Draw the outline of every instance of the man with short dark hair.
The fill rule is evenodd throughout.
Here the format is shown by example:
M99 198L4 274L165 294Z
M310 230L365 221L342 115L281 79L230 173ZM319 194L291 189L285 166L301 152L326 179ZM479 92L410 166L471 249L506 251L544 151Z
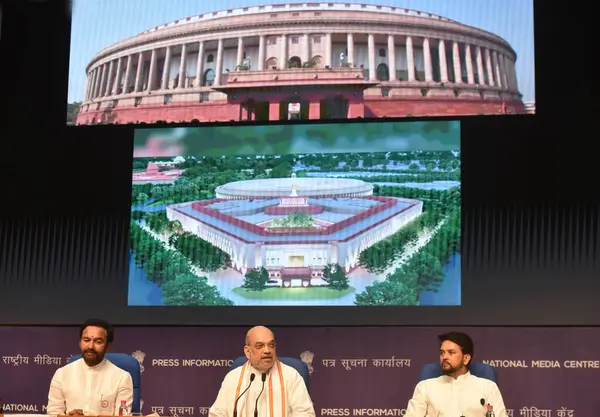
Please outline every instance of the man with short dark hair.
M209 417L249 417L253 416L264 417L270 416L285 417L315 417L315 411L303 378L293 367L284 364L277 360L275 338L273 332L264 326L256 326L249 330L246 336L244 350L246 356L248 360L245 364L230 371L225 377L215 402L209 410Z
M86 321L80 328L80 340L79 345L82 358L72 362L57 370L52 379L48 396L47 415L117 415L121 401L125 401L130 412L133 399L133 384L131 374L119 368L104 357L114 337L112 326L104 320L92 319Z
M417 384L413 396L408 405L405 417L474 417L485 416L488 404L492 406L496 417L507 417L506 411L501 394L498 387L493 381L472 375L467 367L471 361L474 353L473 341L467 334L459 332L451 332L438 336L441 345L440 348L440 366L443 376L422 381Z

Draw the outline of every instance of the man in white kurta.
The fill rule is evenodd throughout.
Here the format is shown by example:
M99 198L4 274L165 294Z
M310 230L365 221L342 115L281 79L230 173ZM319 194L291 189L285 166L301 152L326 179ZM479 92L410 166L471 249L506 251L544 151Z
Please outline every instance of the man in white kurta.
M497 385L492 381L472 375L468 370L467 366L471 360L473 353L473 343L468 335L457 331L438 336L441 342L440 353L440 364L443 375L437 378L433 378L422 381L417 384L413 396L408 405L405 417L484 417L486 413L488 404L492 406L495 417L507 417L506 411L501 394Z
M487 404L492 405L496 417L506 417L506 410L499 390L495 382L482 378L478 378L468 372L455 378L447 375L422 381L417 385L413 397L409 403L405 417L422 417L426 416L435 417L481 417L485 416ZM483 398L485 404L481 404Z
M293 368L280 362L276 357L274 336L270 330L261 326L257 326L249 331L246 338L245 352L248 359L247 363L229 372L226 376L222 384L216 400L209 412L209 417L233 417L235 407L235 417L302 417L315 417L314 408L304 381L300 374ZM251 384L251 374L255 375ZM261 379L265 374L264 385Z
M81 328L80 335L80 347L82 354L82 358L60 368L55 373L51 382L48 396L47 415L117 415L121 401L125 401L130 413L133 400L133 385L131 375L118 367L104 357L112 338L112 328L106 322L99 320L88 320Z

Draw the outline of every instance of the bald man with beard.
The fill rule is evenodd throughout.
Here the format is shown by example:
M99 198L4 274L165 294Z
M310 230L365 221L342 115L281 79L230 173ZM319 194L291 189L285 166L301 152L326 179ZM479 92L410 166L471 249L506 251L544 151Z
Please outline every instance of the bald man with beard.
M255 326L246 333L244 352L248 360L245 364L229 372L225 377L215 402L209 410L209 417L315 417L314 407L303 379L295 369L282 363L277 359L275 338L273 332L264 326Z

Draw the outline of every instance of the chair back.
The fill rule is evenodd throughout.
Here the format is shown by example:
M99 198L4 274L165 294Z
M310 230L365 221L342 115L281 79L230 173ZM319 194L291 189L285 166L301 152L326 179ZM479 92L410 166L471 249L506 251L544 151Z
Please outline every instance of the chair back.
M121 369L127 372L131 375L133 383L133 394L132 413L140 413L141 387L140 389L141 375L140 364L133 356L123 353L114 353L106 352L105 358ZM72 356L67 363L73 362L83 357L79 354Z
M483 363L473 362L468 365L468 368L471 374L481 378L487 379L492 381L498 384L498 378L496 370L492 366ZM441 371L440 364L438 362L434 363L426 364L422 369L419 377L419 381L433 378L437 378L443 375Z
M310 387L309 368L305 363L298 359L291 357L278 357L281 363L285 364L297 370L303 379L306 386L308 392L310 392ZM244 355L235 359L232 364L231 369L232 370L236 368L245 364L248 360Z

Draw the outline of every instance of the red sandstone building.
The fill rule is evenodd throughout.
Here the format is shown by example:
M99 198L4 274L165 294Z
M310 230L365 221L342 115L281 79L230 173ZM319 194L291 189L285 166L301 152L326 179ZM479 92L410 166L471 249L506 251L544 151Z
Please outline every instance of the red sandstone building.
M301 3L258 6L227 10L189 17L157 27L108 47L98 53L86 67L87 81L85 96L77 120L77 124L170 121L282 120L294 117L316 119L336 118L495 114L526 112L519 92L515 69L516 53L506 41L495 34L428 13L395 7L338 3Z

